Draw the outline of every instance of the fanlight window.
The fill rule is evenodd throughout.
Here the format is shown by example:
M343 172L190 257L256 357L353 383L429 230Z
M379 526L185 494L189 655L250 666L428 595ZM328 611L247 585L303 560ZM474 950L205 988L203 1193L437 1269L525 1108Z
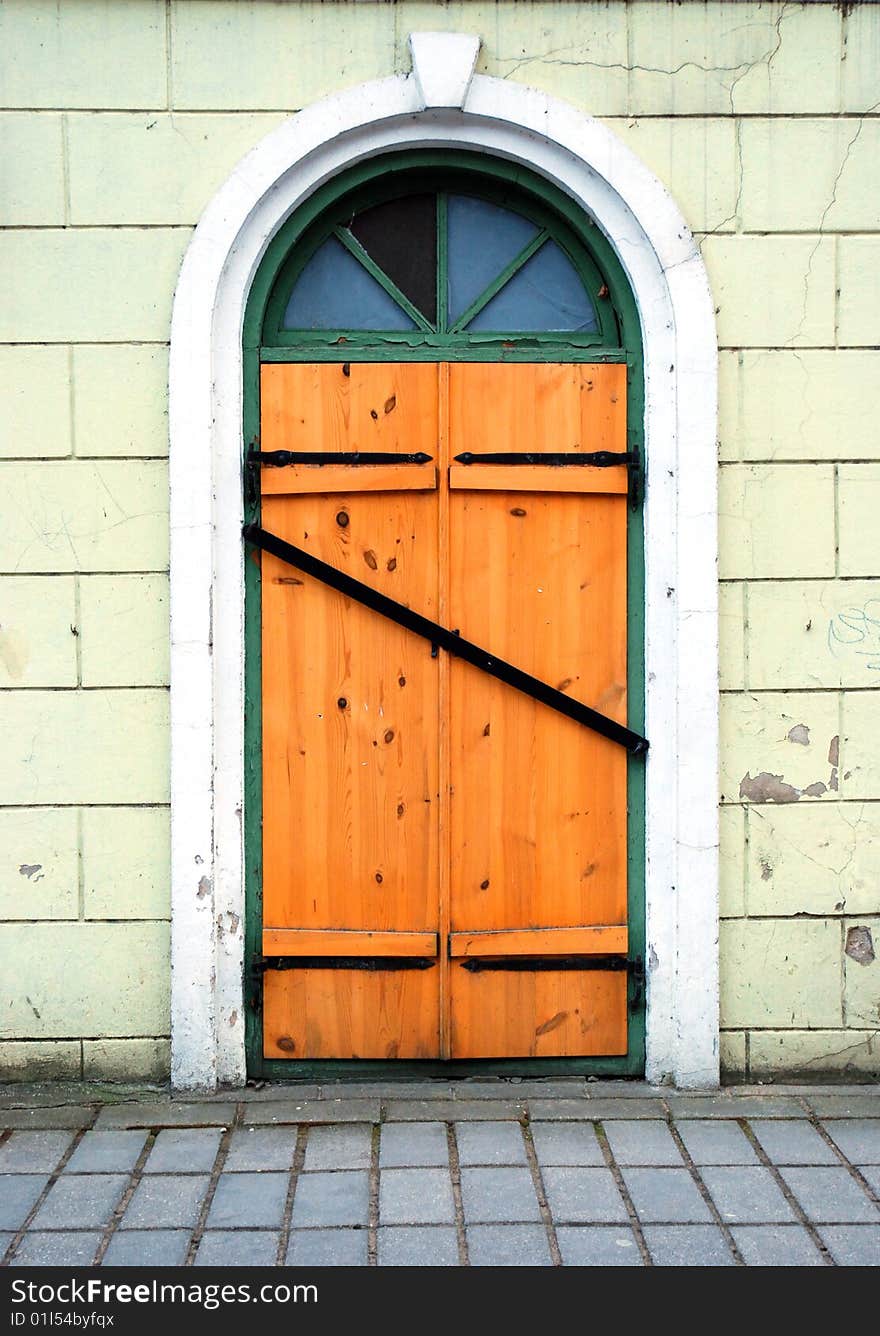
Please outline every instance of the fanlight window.
M547 229L513 209L470 194L424 192L405 195L367 208L332 228L299 271L283 311L279 328L290 333L331 330L500 334L521 332L590 334L601 330L596 308L571 257Z

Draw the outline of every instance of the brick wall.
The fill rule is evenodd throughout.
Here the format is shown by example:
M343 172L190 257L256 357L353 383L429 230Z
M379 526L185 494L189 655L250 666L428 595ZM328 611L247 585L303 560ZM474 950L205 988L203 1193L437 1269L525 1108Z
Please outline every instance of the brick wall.
M606 120L668 185L702 244L718 309L721 385L720 439L722 659L722 1013L724 1062L729 1072L878 1070L880 972L862 931L880 922L880 760L880 584L880 174L880 5L728 3L273 3L269 0L4 0L0 82L0 345L0 505L0 946L15 981L0 1022L0 1060L10 1074L141 1076L166 1072L169 1022L166 363L171 297L180 260L202 208L238 158L288 113L336 89L407 68L406 37L411 29L454 28L482 33L481 71L538 86Z

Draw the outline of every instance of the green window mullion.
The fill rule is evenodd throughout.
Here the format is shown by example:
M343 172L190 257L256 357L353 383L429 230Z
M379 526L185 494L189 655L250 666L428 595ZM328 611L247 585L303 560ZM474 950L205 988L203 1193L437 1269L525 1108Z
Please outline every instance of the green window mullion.
M451 332L458 333L463 332L469 323L544 244L549 239L550 233L545 228L526 245L455 322L451 328Z
M425 332L433 332L434 328L376 263L371 258L367 252L347 230L338 226L333 229L333 235L382 287L385 291L418 327Z
M441 190L437 194L436 202L437 212L437 306L437 330L445 334L448 329L448 293L447 288L448 266L447 203L447 193Z

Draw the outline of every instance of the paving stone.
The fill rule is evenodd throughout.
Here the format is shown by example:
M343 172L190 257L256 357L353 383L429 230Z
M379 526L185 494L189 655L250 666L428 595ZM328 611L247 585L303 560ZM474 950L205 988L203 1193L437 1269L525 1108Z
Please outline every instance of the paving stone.
M547 1235L543 1226L523 1224L486 1224L482 1225L469 1225L466 1230L469 1260L472 1266L551 1266L552 1262Z
M712 1221L711 1213L687 1169L623 1167L621 1172L640 1220L667 1223L707 1223Z
M540 1211L530 1173L526 1168L494 1168L464 1168L461 1173L461 1187L465 1219L472 1223L517 1222L540 1221Z
M870 1185L877 1197L880 1198L880 1166L865 1166L860 1169L861 1175Z
M367 1254L368 1238L366 1230L319 1228L293 1229L290 1236L286 1259L287 1266L367 1266Z
M858 1119L825 1122L826 1129L847 1158L856 1165L880 1164L880 1117L876 1120Z
M612 1175L608 1168L550 1167L542 1171L544 1189L554 1222L564 1223L625 1222L628 1218L626 1207Z
M712 1096L691 1096L679 1093L669 1093L666 1102L675 1119L742 1118L803 1118L803 1110L794 1098L779 1096L740 1096L733 1094L720 1094Z
M4 1175L0 1179L0 1228L16 1230L20 1227L48 1182L48 1175L26 1174Z
M87 1266L92 1263L102 1236L100 1232L69 1232L37 1232L27 1234L19 1246L12 1262L12 1266Z
M277 1231L234 1229L230 1230L207 1230L203 1236L196 1254L194 1266L274 1266L276 1258L279 1238Z
M258 1087L248 1087L234 1092L235 1098L246 1103L255 1102L266 1102L274 1100L315 1100L321 1097L322 1087L316 1083L293 1083L289 1082L277 1083L272 1082ZM206 1097L220 1100L229 1099L230 1091L220 1091L216 1095Z
M147 1132L143 1130L119 1131L87 1131L62 1171L66 1174L127 1172L132 1170L146 1142Z
M379 1161L380 1169L413 1166L446 1166L448 1162L448 1146L446 1126L439 1122L417 1123L384 1124L381 1133Z
M807 1095L808 1102L815 1113L822 1119L831 1118L849 1119L876 1118L880 1117L880 1086L864 1089L858 1093L816 1090Z
M292 1167L297 1138L297 1129L285 1127L267 1127L257 1128L250 1127L233 1132L222 1172L251 1171L289 1171Z
M796 1217L770 1171L763 1167L720 1167L712 1166L701 1169L701 1176L722 1218L729 1223L796 1223Z
M120 1228L163 1228L194 1227L210 1181L208 1175L152 1175L141 1180L128 1206L121 1222Z
M464 1100L485 1098L518 1102L532 1098L584 1097L585 1092L584 1077L558 1079L530 1079L517 1080L509 1078L501 1078L481 1080L467 1080L457 1083L454 1090L455 1098Z
M345 1124L338 1126L316 1126L309 1132L306 1148L304 1167L306 1171L317 1170L369 1168L371 1160L372 1126L368 1124Z
M320 1097L326 1099L356 1099L373 1098L384 1101L403 1100L422 1100L426 1101L455 1098L456 1083L439 1080L407 1081L390 1080L381 1082L373 1081L334 1082L322 1084L320 1088Z
M111 1128L190 1127L228 1127L233 1123L236 1111L235 1103L206 1101L202 1103L170 1101L148 1104L131 1103L103 1107L94 1125L100 1130Z
M298 1180L294 1200L292 1221L294 1226L315 1228L338 1225L367 1225L369 1204L369 1179L366 1171L340 1171L335 1173L319 1172L301 1175Z
M520 1125L512 1122L474 1122L457 1124L455 1129L460 1165L529 1165Z
M313 1101L281 1100L248 1105L245 1112L246 1124L295 1124L378 1123L380 1119L380 1104L378 1099L355 1099L347 1100L328 1099Z
M716 1225L694 1224L646 1225L642 1231L654 1264L658 1266L734 1266L735 1261L722 1232Z
M144 1166L144 1174L165 1173L209 1173L213 1168L223 1131L210 1128L200 1129L171 1129L160 1131Z
M780 1172L810 1220L823 1223L880 1223L880 1212L860 1185L843 1166L833 1167L813 1167L783 1168Z
M508 1103L490 1100L462 1100L389 1100L385 1102L385 1118L387 1122L415 1121L420 1122L435 1120L446 1122L480 1120L497 1121L520 1120L523 1115L523 1107L512 1102Z
M532 1122L530 1128L537 1159L541 1166L604 1166L604 1157L592 1122L574 1123Z
M556 1234L564 1266L642 1266L643 1262L637 1242L631 1229L612 1226L557 1226Z
M752 1119L750 1126L770 1160L779 1165L839 1165L839 1160L833 1149L828 1145L814 1127L807 1120L787 1121Z
M752 1266L808 1266L824 1264L822 1256L806 1229L799 1225L733 1226L731 1232L746 1264Z
M59 1178L53 1185L29 1227L33 1230L102 1228L108 1224L115 1208L129 1180L128 1175L101 1174L97 1175L80 1175Z
M0 1149L0 1173L52 1173L73 1139L73 1134L65 1131L15 1131Z
M0 1109L0 1129L38 1130L43 1129L67 1129L76 1130L88 1127L92 1122L95 1113L92 1107L25 1108L14 1108Z
M607 1080L587 1077L585 1091L588 1098L662 1098L669 1092L667 1087L655 1086L640 1080L616 1079Z
M271 1172L240 1172L220 1175L205 1225L209 1229L238 1228L277 1228L281 1225L287 1193L289 1174Z
M689 1154L697 1165L714 1165L759 1164L759 1158L753 1146L737 1123L718 1120L685 1120L676 1125Z
M654 1099L622 1098L597 1098L545 1100L541 1099L530 1100L528 1105L530 1117L532 1121L551 1120L602 1121L614 1119L657 1118L659 1109Z
M825 1226L819 1228L819 1234L837 1264L841 1266L880 1266L880 1226L841 1225L833 1226Z
M455 1228L446 1226L383 1226L377 1230L378 1266L458 1266L459 1262L457 1237Z
M104 1266L182 1266L185 1261L191 1233L189 1229L179 1230L158 1229L154 1230L117 1230L111 1239L103 1260Z
M615 1159L622 1165L646 1165L682 1167L683 1163L681 1154L666 1124L658 1119L654 1121L641 1120L637 1121L618 1120L610 1122L605 1133Z
M379 1219L382 1224L439 1224L454 1223L455 1216L451 1177L447 1168L397 1168L383 1171L380 1176L379 1189Z

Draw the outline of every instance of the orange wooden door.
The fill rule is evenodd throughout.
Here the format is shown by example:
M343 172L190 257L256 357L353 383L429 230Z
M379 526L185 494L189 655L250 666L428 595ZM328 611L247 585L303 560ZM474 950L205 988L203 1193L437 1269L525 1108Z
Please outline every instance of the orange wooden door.
M263 951L296 966L264 975L264 1052L266 1057L345 1058L501 1057L618 1054L626 1052L626 972L585 967L626 953L626 753L618 746L431 645L265 552L262 557L263 771ZM454 462L457 453L626 450L624 366L287 364L262 367L262 450L424 452L431 462L305 465L262 469L262 526L622 723L626 718L626 469Z

